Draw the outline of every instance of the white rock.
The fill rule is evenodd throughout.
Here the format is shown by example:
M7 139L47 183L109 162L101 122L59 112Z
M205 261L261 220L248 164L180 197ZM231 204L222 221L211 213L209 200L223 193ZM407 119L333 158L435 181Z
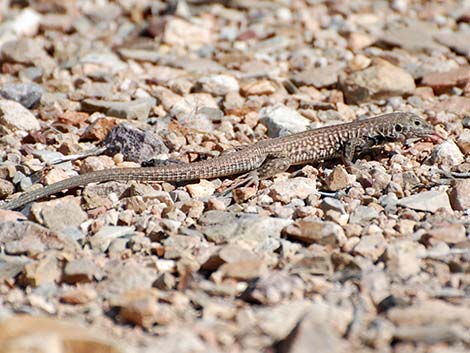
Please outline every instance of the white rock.
M298 132L305 131L310 124L310 120L306 119L296 111L280 103L273 106L264 108L260 110L261 121L268 127L268 135L271 137L283 136Z
M215 95L220 95L224 96L230 92L238 92L240 88L238 81L234 77L227 75L211 75L203 77L198 81L201 83L203 91Z
M447 193L443 191L438 191L432 190L409 196L398 200L398 205L420 211L436 212L438 209L442 208L449 212L452 212L452 210L449 199Z
M442 143L436 147L433 151L432 156L433 161L443 167L451 167L463 163L464 157L458 146L451 140L447 140Z
M33 114L19 103L9 100L0 100L0 124L13 131L19 130L30 131L39 130L40 126L39 122Z

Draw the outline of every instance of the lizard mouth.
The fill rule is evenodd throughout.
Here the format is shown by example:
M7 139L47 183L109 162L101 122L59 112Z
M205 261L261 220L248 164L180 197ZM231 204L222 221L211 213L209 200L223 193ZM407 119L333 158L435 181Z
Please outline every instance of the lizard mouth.
M446 138L444 135L434 131L432 133L428 134L427 134L423 136L424 140L428 140L434 143L440 143L446 140Z

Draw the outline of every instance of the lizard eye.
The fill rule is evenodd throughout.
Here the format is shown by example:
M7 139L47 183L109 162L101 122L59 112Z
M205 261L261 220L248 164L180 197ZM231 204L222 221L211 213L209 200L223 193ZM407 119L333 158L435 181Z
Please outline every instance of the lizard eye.
M414 122L415 126L420 126L421 124L419 120L417 120Z
M395 131L397 132L401 132L403 129L401 125L400 124L396 124L395 127Z

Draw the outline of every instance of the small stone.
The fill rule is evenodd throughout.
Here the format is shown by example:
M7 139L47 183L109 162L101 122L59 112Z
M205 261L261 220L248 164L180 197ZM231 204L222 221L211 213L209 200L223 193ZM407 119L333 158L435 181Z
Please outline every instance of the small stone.
M464 162L464 157L458 146L452 141L447 140L435 147L432 153L432 158L433 162L438 164L443 167L448 168L458 165Z
M470 209L470 179L463 179L461 180L456 180L450 192L450 199L453 209L458 210L462 210Z
M348 104L357 104L371 100L383 99L395 96L401 96L405 94L412 93L415 89L414 79L409 73L398 67L393 65L386 61L381 59L376 59L371 66L363 70L354 72L347 76L343 76L340 80L340 86L344 94Z
M425 86L429 86L433 88L433 89L436 94L440 94L444 93L454 87L459 87L463 88L470 80L470 66L462 66L455 69L449 71L443 72L435 72L426 74L423 76L421 84Z
M247 260L230 263L226 263L219 268L219 272L225 277L232 278L240 280L251 280L259 277L267 271L266 264L263 260L258 259L256 260Z
M278 271L271 271L262 275L256 282L251 284L244 293L242 297L248 301L263 304L275 304L288 299L295 297L297 293L302 292L304 286L301 280L297 276Z
M432 190L409 196L398 200L397 205L420 211L425 211L433 213L440 209L443 209L448 212L453 212L450 203L449 198L446 192L440 191L436 191Z
M144 290L132 290L125 293L117 298L113 299L112 304L114 306L120 307L120 317L125 321L139 326L148 328L156 324L164 325L169 323L174 319L174 315L171 309L167 306L157 303L157 294L156 289L152 288Z
M184 46L192 48L197 48L212 43L214 39L212 31L209 27L204 25L204 22L196 24L177 17L169 17L165 20L163 35L163 42L176 46Z
M4 100L0 99L0 124L10 130L15 131L19 130L30 131L39 130L40 126L39 122L33 114L19 103L9 100Z
M325 181L328 190L333 191L337 191L345 188L349 186L353 182L352 178L342 166L338 165L333 170L327 177Z
M342 340L340 336L330 323L326 322L313 310L301 319L286 339L277 343L280 352L293 353L306 353L310 352L327 353L337 353L344 352L347 346L345 341Z
M0 88L0 96L8 100L16 101L28 109L34 108L38 105L42 95L44 91L43 87L35 83L29 82L31 83L8 83L4 85Z
M406 240L398 239L391 242L388 246L385 254L386 258L387 269L393 274L405 279L417 274L420 272L422 262L421 258L424 254L426 249L423 245L411 240Z
M176 103L171 106L170 114L175 117L182 126L206 132L210 132L214 130L213 121L221 119L223 115L214 98L210 95L206 93L195 93L187 95L183 98L179 99Z
M60 265L58 259L52 254L48 254L37 261L31 262L25 265L24 270L24 277L27 284L36 287L46 284L54 283L59 282L61 275Z
M31 214L34 215L35 219L53 231L58 232L64 231L67 228L76 228L83 222L88 219L87 215L72 196L58 199L40 203L35 203L31 208Z
M470 45L468 40L470 33L469 29L463 30L453 32L453 31L448 32L444 33L438 33L435 37L438 42L442 44L447 46L456 52L469 58L470 58Z
M348 38L348 46L353 52L357 52L371 45L375 42L375 38L374 38L370 35L365 33L355 32L350 33L350 34Z
M334 64L325 67L315 68L305 70L291 76L291 80L299 86L303 85L312 86L319 88L328 87L333 85L337 83L339 73L343 66L339 64Z
M132 120L132 119L141 120L147 119L152 108L156 103L155 98L142 98L127 102L120 102L100 100L90 99L86 99L82 101L82 111L93 113L98 111L110 116L113 116L118 118Z
M36 256L50 249L73 252L77 251L77 243L71 238L61 234L55 233L42 226L32 222L26 221L19 222L17 221L12 221L8 222L0 222L0 246L4 247L5 253L18 255L23 254L27 254L30 256Z
M195 184L190 184L186 186L186 188L190 195L194 198L200 198L207 197L213 195L215 191L215 187L213 183L209 181L202 179L199 183Z
M359 205L359 206L355 208L350 217L350 223L353 224L357 224L366 225L379 216L379 213L377 209L372 207L368 206Z
M0 342L2 342L2 348L6 348L5 352L25 352L25 351L42 353L47 352L88 352L92 351L95 353L124 353L129 351L126 343L117 341L108 337L106 333L96 327L92 328L87 328L77 322L64 320L56 317L38 317L27 315L19 315L1 319L0 323Z
M96 264L90 259L84 258L80 259L77 259L67 263L65 267L63 276L64 280L68 283L79 283L90 282L96 277L100 278L100 270Z
M92 141L96 140L99 141L103 141L112 129L116 127L120 122L115 118L109 118L101 117L103 118L98 118L89 125L85 130L81 136L81 140L86 141ZM80 113L83 114L89 115L86 113ZM101 114L100 112L96 114Z
M276 137L283 136L298 132L305 131L311 122L302 116L296 111L280 103L273 106L261 109L260 114L262 123L266 125L268 129L268 133L269 137Z
M433 105L432 109L439 112L443 111L458 114L466 114L470 109L470 97L456 96L452 96L447 99L442 101L438 101Z
M340 247L344 245L347 239L342 228L338 224L331 222L317 222L301 220L298 220L285 228L283 232L288 238L300 241L309 244L316 243L322 245L331 245L335 247Z
M458 136L457 141L456 140L458 146L462 152L463 154L468 155L470 154L470 129L464 129L460 135Z
M240 90L243 96L269 95L275 93L277 90L277 88L274 83L273 84L270 80L262 79L264 80L253 81L245 84L241 86Z
M443 241L448 244L455 244L466 240L466 230L464 225L455 223L448 223L440 225L434 225L431 229L427 231L425 238L432 244L439 241Z
M9 196L14 193L15 189L14 185L10 182L6 180L2 179L0 179L0 199L4 200L5 199Z
M372 261L376 261L385 251L387 247L387 244L384 238L381 234L376 234L374 235L362 236L358 244L353 248L354 252L367 258L371 259Z
M81 305L89 303L95 301L98 296L97 292L93 288L83 287L74 288L68 289L62 293L60 297L61 301L67 304L76 305Z
M105 226L99 231L91 237L89 239L90 244L93 248L98 250L104 253L108 248L112 240L118 238L132 235L134 232L134 228L126 226Z
M234 77L226 75L210 75L208 76L202 77L199 81L202 87L202 91L218 96L224 96L231 92L238 92L240 88L238 81Z
M168 149L162 141L149 131L142 131L133 127L131 124L123 123L113 128L106 136L103 142L107 153L112 156L118 153L122 154L125 160L141 163L152 159L159 155L168 153Z
M270 186L269 191L269 196L275 201L279 201L285 203L289 203L293 198L306 199L310 195L316 192L316 181L313 179L302 177L298 177L294 179L289 179L275 182Z

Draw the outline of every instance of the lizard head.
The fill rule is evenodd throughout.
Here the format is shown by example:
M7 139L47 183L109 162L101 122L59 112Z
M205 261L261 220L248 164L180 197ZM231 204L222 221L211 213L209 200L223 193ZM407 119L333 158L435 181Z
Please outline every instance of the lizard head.
M437 133L432 125L417 115L413 113L400 113L400 115L393 123L392 130L395 135L405 139L412 138L428 138L435 142L442 142L445 138L441 135Z

